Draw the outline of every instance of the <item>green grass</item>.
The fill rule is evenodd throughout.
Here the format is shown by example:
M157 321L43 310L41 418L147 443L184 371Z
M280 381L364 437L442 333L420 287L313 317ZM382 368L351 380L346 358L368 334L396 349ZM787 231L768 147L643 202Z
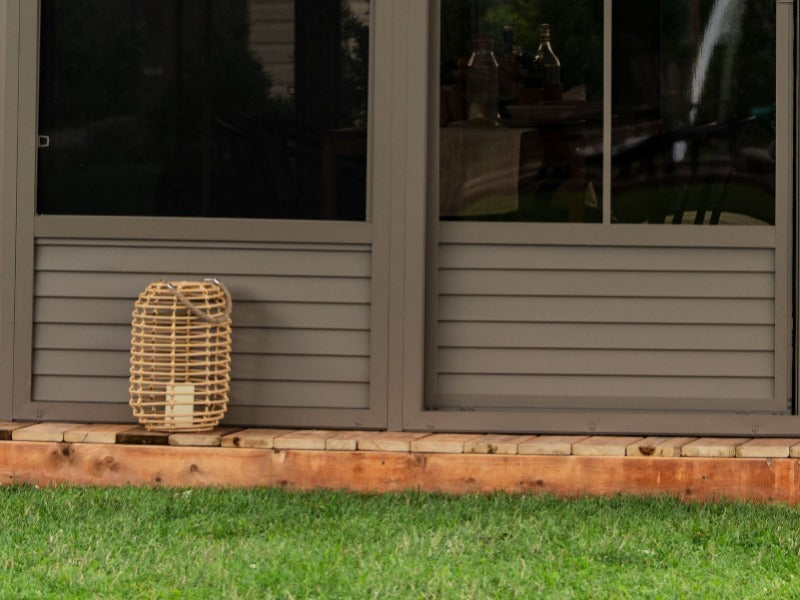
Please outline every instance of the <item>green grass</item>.
M739 504L681 504L673 500L624 498L561 500L550 497L497 495L453 497L413 493L378 496L326 492L294 493L278 490L209 490L37 488L0 486L0 597L7 598L374 598L800 598L800 511L788 507Z

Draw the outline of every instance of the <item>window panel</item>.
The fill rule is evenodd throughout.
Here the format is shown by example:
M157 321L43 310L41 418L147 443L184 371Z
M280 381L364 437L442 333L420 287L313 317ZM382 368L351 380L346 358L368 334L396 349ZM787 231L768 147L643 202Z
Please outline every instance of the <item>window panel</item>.
M442 220L602 222L603 70L603 0L444 0L441 4L440 47L439 211Z
M630 223L715 224L775 224L776 0L613 0L613 109L615 124L612 130L612 222Z
M366 143L369 30L369 0L41 0L39 134L49 136L50 146L39 150L37 212L49 214L143 215L364 220L366 213Z

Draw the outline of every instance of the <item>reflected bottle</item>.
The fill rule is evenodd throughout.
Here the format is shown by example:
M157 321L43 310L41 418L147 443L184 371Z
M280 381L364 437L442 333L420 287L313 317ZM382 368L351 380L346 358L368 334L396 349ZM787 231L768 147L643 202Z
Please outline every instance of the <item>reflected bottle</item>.
M496 123L498 116L498 84L499 66L493 51L493 42L490 36L476 36L473 41L473 51L467 64L466 91L469 121Z
M540 43L537 51L534 57L534 69L541 74L544 99L545 102L561 102L563 89L560 78L560 71L561 63L551 47L550 24L541 24L539 29L540 39Z

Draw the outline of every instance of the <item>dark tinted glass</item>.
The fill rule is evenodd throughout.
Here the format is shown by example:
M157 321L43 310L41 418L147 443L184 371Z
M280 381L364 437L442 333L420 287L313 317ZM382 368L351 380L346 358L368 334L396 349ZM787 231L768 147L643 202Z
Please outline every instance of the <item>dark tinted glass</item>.
M440 218L450 220L549 221L594 222L602 221L603 0L443 0L441 7L440 124Z
M50 146L39 150L37 211L50 214L146 215L335 219L365 219L365 196L369 0L41 0L39 133L50 137Z
M613 4L613 96L612 221L687 224L775 224L775 125L776 0L617 0Z

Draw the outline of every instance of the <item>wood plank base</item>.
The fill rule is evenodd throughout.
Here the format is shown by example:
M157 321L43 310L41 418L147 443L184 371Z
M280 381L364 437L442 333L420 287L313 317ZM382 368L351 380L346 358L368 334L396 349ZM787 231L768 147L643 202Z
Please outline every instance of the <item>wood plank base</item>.
M239 487L274 486L302 490L321 488L350 490L360 492L388 492L414 489L450 493L479 493L495 491L550 493L562 496L631 494L648 495L668 495L687 500L707 501L725 498L798 504L800 460L791 458L726 459L722 458L583 456L547 456L525 455L412 453L369 451L322 451L68 443L67 442L0 442L0 484L29 483L42 486L64 484L106 486L139 485L179 487L192 486L228 486Z

